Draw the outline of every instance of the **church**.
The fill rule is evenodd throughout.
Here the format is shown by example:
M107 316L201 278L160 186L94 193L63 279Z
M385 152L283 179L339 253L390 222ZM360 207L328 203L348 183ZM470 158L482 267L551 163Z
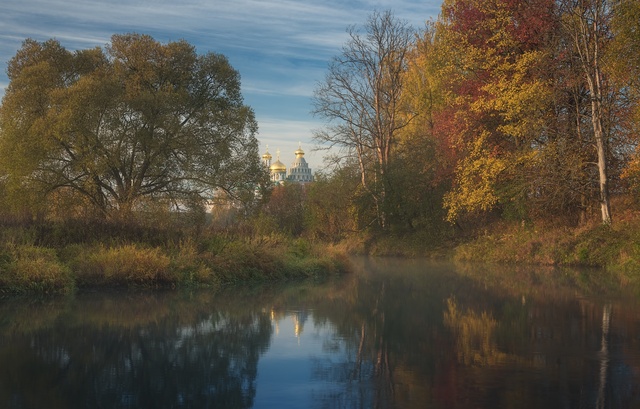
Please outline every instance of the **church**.
M304 158L304 152L299 144L298 149L294 152L295 158L290 168L288 173L285 165L280 160L280 150L277 151L277 157L275 162L271 164L272 156L268 150L268 145L266 152L262 155L263 163L269 170L271 181L275 184L282 184L285 182L303 183L308 183L313 181L312 171L308 164Z

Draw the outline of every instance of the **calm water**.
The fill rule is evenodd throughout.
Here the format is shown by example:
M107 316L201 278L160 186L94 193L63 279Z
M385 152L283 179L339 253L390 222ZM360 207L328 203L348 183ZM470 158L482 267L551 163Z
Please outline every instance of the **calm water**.
M448 408L640 408L640 305L634 297L611 296L588 287L579 273L541 269L502 269L473 267L418 261L355 259L356 274L330 282L231 290L215 294L205 291L192 292L80 293L71 298L42 300L0 299L0 408Z

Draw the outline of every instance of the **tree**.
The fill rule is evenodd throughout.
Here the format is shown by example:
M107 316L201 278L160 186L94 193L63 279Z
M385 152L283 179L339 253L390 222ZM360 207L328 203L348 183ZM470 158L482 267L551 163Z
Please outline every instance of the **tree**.
M387 195L387 209L390 210L395 231L401 233L408 231L429 230L429 236L435 238L450 226L444 224L443 209L442 203L444 191L450 187L451 167L451 158L446 146L434 137L441 113L446 107L439 67L441 57L436 44L436 33L435 24L428 22L420 36L416 38L407 55L407 67L404 73L402 99L402 114L411 121L398 132L396 145L390 167L391 188Z
M405 21L397 20L389 10L382 13L374 12L368 19L361 32L355 27L348 28L349 40L343 47L342 53L331 61L325 79L314 92L314 114L324 118L330 125L324 130L316 133L315 138L319 142L344 149L348 156L356 157L360 168L362 186L368 193L376 210L377 222L382 229L386 228L386 215L385 200L389 187L388 168L390 164L397 132L408 124L412 118L400 114L403 88L403 73L406 68L406 57L413 38L413 31Z
M280 232L296 237L301 235L304 228L306 204L306 193L303 185L296 183L286 183L282 185L275 186L271 192L268 202L263 207L263 214L275 220L275 224Z
M435 124L435 138L446 142L438 144L452 151L447 156L455 160L453 186L445 197L449 220L454 221L464 214L475 214L501 208L522 206L532 188L528 177L535 165L541 137L545 134L545 119L549 109L550 89L548 80L541 74L550 60L545 41L553 31L552 0L534 0L527 2L468 0L448 0L443 3L443 12L436 26L436 52L441 60L439 69L447 107L437 117L439 124Z
M562 0L561 5L564 13L563 26L570 39L575 50L588 87L591 109L591 122L597 153L597 162L600 197L601 216L603 224L612 224L609 195L609 183L607 151L607 140L605 126L606 119L605 100L610 91L603 74L603 59L608 44L611 40L610 22L612 11L612 5L610 0Z
M632 133L635 137L636 150L623 174L635 194L640 190L640 150L637 143L640 132L638 125L640 125L640 3L634 0L621 0L615 4L613 20L612 19L613 43L606 61L612 63L608 72L622 88L628 92L627 99L630 103L630 114L628 119Z
M320 239L326 242L338 242L359 229L357 225L359 218L354 201L359 183L359 176L357 166L350 166L346 164L328 175L318 172L314 175L314 182L306 187L305 232L309 237Z
M640 3L633 0L621 0L615 3L612 23L613 41L610 54L607 57L607 62L612 63L614 74L621 83L629 86L634 92L633 96L636 101L640 94Z
M8 74L10 81L0 109L0 169L6 174L9 185L35 190L44 197L60 191L69 191L91 203L105 217L127 217L146 200L165 201L179 207L183 203L203 202L219 189L238 197L252 191L264 175L258 156L257 127L252 110L243 104L239 75L223 55L214 53L198 55L193 46L184 41L161 44L146 34L113 35L108 47L70 52L53 39L43 43L28 39L9 63Z

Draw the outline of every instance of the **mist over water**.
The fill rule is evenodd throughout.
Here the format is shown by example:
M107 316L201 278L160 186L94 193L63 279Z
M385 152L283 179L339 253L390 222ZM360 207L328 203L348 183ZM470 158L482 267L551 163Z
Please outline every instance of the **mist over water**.
M0 299L0 408L172 408L176 407L221 408L628 408L640 407L640 303L633 297L604 294L572 279L565 271L536 268L496 268L413 260L356 258L354 274L320 283L306 282L247 288L232 288L216 293L207 290L159 292L84 292L62 299Z

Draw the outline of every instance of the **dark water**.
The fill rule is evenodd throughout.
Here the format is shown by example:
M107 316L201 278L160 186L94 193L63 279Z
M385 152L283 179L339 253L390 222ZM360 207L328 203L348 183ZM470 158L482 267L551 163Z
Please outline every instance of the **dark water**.
M283 286L228 290L215 294L207 291L175 292L80 293L71 298L39 300L25 299L0 299L0 408L477 408L640 408L640 305L634 297L607 294L585 281L580 273L545 269L483 268L418 261L356 259L356 274L324 283L300 283Z

